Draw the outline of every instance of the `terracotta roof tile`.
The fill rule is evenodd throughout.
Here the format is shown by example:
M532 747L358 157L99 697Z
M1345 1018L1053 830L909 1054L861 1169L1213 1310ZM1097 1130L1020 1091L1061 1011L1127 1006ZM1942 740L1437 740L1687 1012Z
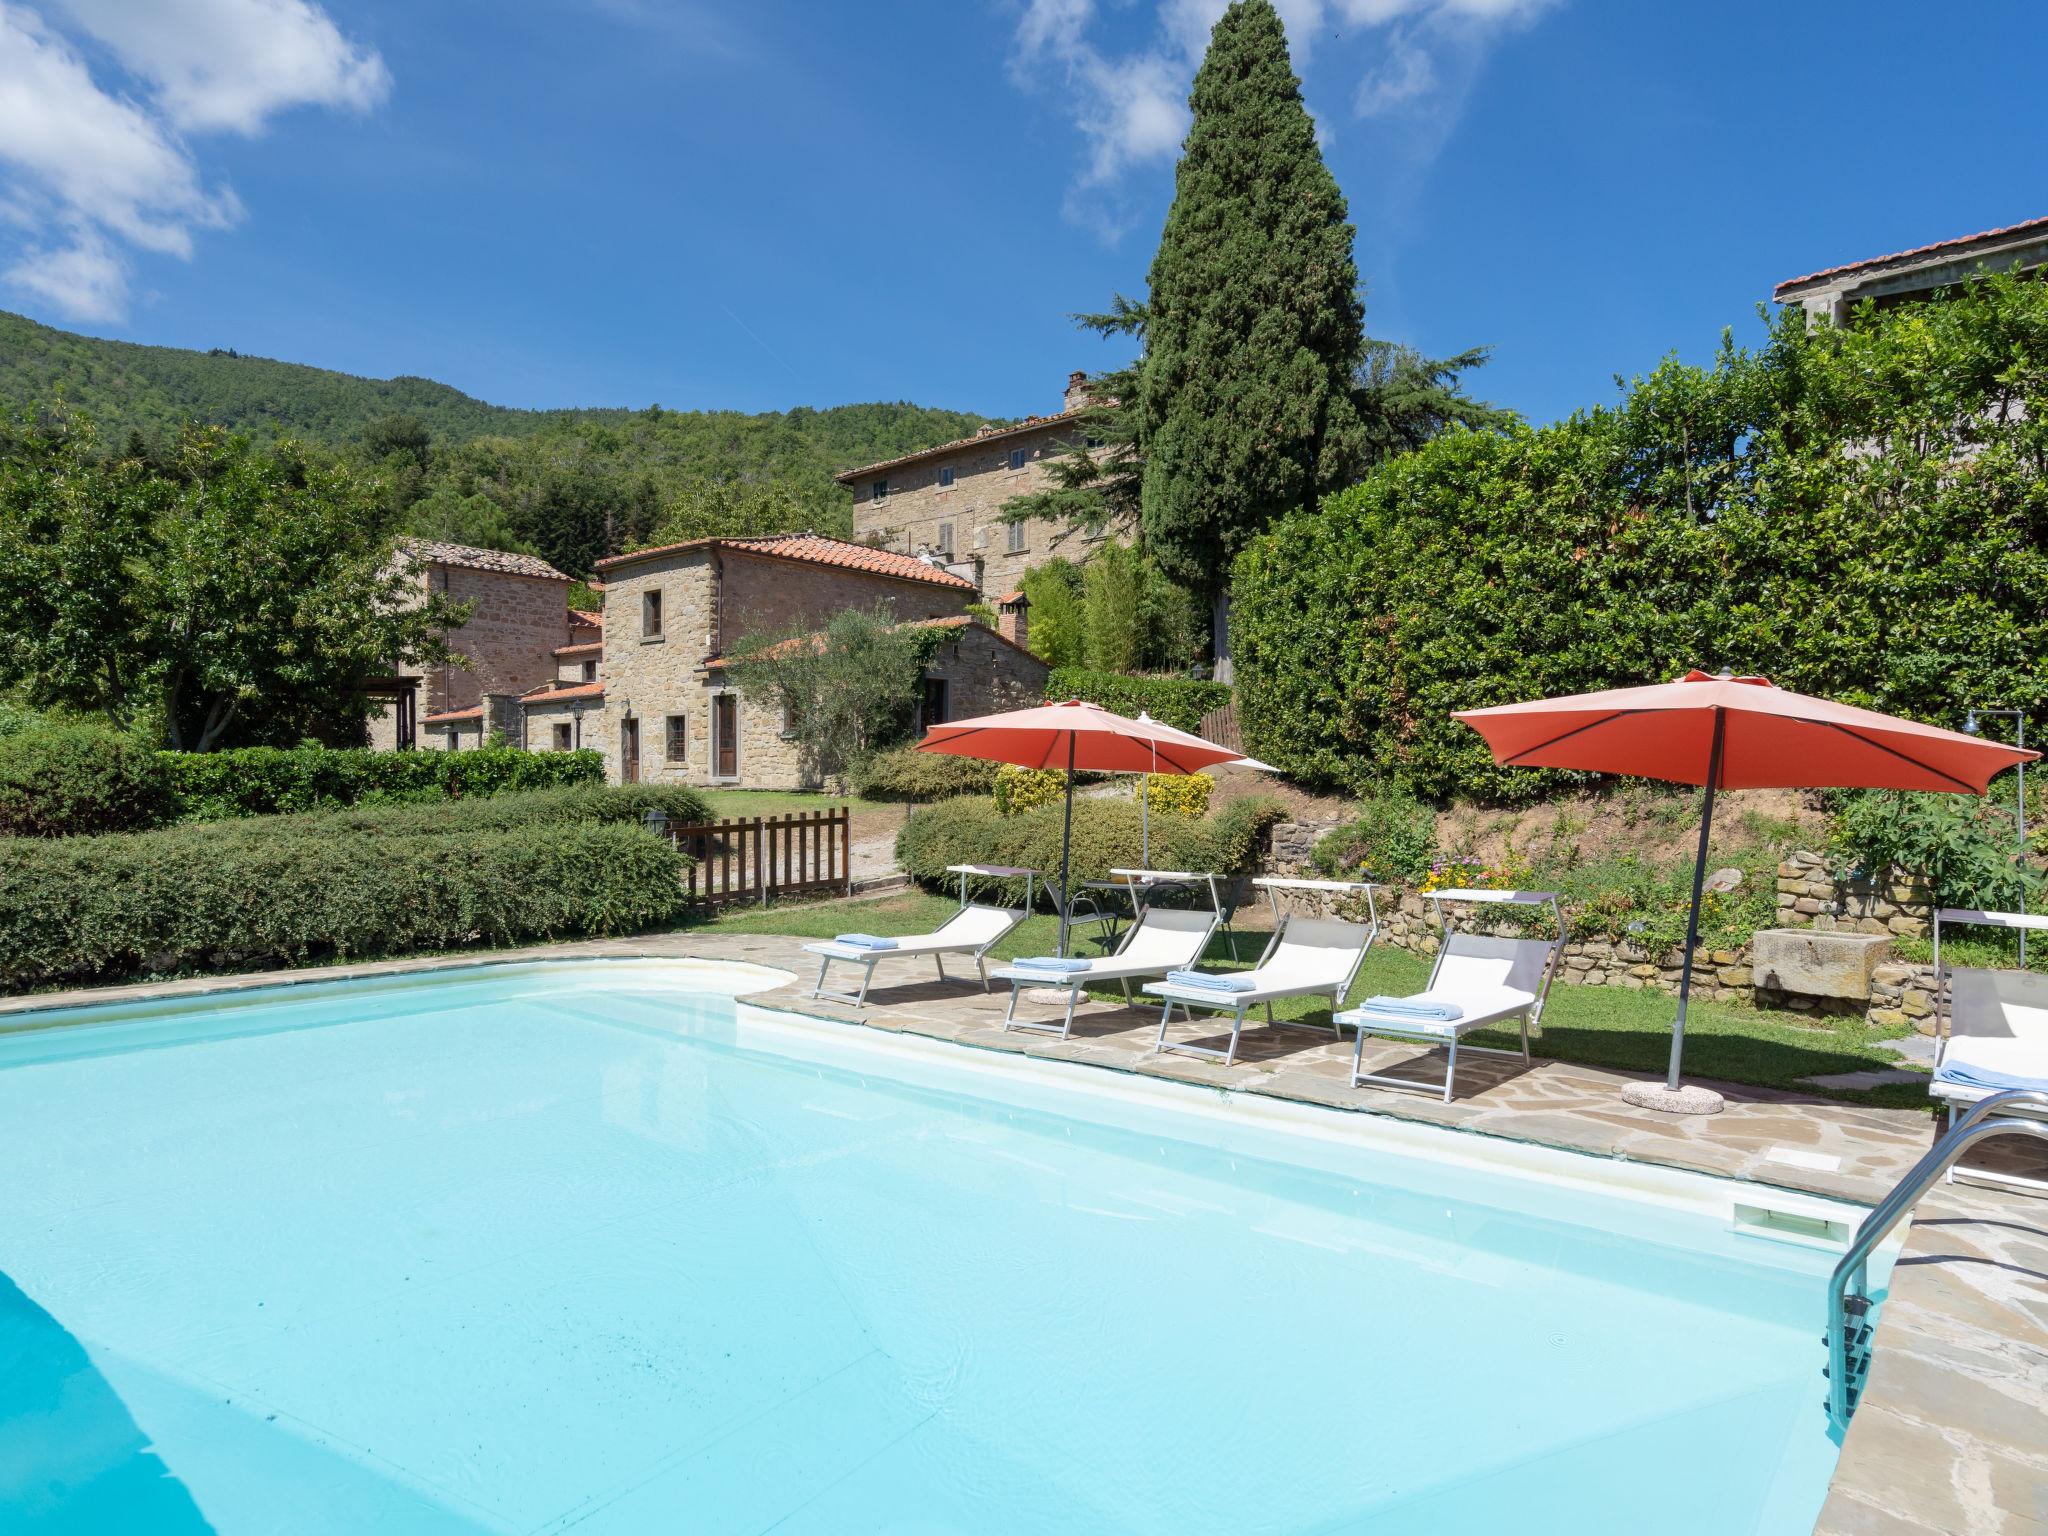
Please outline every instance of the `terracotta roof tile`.
M986 426L973 435L886 460L840 472L833 478L843 484L877 472L899 467L980 444L1031 433L1071 423L1094 405L1115 403L1104 400L1090 402L1090 405L1045 416L1028 416L1013 424Z
M972 592L975 588L971 581L910 555L806 532L755 538L706 538L639 550L597 562L601 569L698 548L729 550L738 553L856 571Z
M604 615L600 612L591 612L582 610L570 609L568 613L568 621L572 627L587 627L602 630L604 625Z
M442 712L425 716L419 723L429 726L439 724L461 723L473 720L481 721L484 712L481 705L461 710Z
M561 700L585 699L603 697L606 685L602 682L593 682L558 686L545 684L522 695L522 704L549 703Z
M587 655L601 655L604 649L604 641L599 640L567 644L553 649L552 654L557 657L571 657Z
M2037 233L2048 235L2048 216L2004 227L1957 237L1902 251L1832 267L1780 282L1774 290L1774 298L1782 299L1789 291L1808 284L1868 269L1951 253L1962 254L1973 246Z
M432 563L568 582L570 578L539 557L418 538L407 538L400 541L402 547L418 559Z
M1021 587L1002 594L994 600L999 605L1006 605L1015 604L1023 601L1025 596Z

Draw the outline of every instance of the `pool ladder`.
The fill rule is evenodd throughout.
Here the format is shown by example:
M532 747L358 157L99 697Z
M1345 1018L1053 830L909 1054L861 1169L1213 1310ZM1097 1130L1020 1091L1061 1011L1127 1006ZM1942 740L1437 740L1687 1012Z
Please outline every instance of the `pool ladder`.
M1943 1136L1864 1219L1829 1281L1827 1330L1822 1339L1830 1353L1825 1373L1829 1384L1828 1410L1832 1424L1846 1429L1867 1376L1874 1325L1867 1318L1871 1307L1867 1270L1870 1255L1927 1192L1976 1143L2000 1135L2019 1135L2048 1140L2048 1119L2029 1117L2048 1110L2048 1090L2020 1089L1997 1093L1977 1102L1955 1119Z

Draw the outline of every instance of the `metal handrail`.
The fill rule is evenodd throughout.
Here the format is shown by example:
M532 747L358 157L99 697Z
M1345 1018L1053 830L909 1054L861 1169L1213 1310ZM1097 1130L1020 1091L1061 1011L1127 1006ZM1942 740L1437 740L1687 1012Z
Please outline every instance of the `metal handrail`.
M1832 1274L1828 1285L1829 1413L1834 1424L1845 1427L1850 1416L1847 1326L1849 1294L1867 1298L1867 1263L1873 1251L1926 1192L1972 1145L1997 1135L2019 1135L2048 1140L2048 1120L2016 1117L1992 1118L2002 1109L2021 1104L2048 1103L2048 1092L2029 1089L1999 1093L1977 1103L1908 1172L1885 1199L1866 1216Z

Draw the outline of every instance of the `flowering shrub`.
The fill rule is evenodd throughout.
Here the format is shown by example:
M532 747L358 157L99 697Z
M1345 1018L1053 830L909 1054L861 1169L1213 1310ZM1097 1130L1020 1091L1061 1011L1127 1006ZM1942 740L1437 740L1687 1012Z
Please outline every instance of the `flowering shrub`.
M1187 775L1144 775L1136 779L1133 798L1142 799L1151 810L1197 819L1206 814L1214 783L1210 775L1198 773Z
M1423 894L1444 889L1516 889L1525 884L1526 870L1509 863L1490 865L1473 858L1451 858L1434 861L1417 886Z
M996 774L993 793L997 811L1006 818L1059 802L1065 794L1065 774L1057 770L1036 770L1005 764Z

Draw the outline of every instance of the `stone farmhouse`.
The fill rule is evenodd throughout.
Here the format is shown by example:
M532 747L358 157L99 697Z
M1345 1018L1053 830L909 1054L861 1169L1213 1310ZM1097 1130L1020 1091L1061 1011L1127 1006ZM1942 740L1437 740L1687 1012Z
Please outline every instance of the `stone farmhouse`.
M477 741L493 730L518 738L517 708L508 701L552 671L554 650L574 640L566 598L572 579L538 557L421 539L401 543L398 557L422 598L435 593L474 604L469 620L450 637L451 649L469 659L470 667L401 665L366 690L382 702L367 724L369 746L388 750L419 745L421 726L433 735L439 722L473 719ZM496 719L486 723L486 699L498 699Z
M1787 280L1776 285L1773 297L1779 304L1800 304L1810 317L1841 324L1857 304L1870 299L1881 308L1924 300L1943 288L1955 287L1985 269L1996 271L2038 271L2048 267L2048 218L2038 218L2011 226L1949 239L1902 252L1870 258Z
M1075 443L1078 416L1089 403L1087 375L1070 374L1059 414L1029 417L1010 426L986 426L972 437L843 472L834 478L853 492L853 539L907 555L929 557L967 578L982 593L1008 594L1017 587L1027 568L1059 555L1079 562L1101 539L1041 521L1003 523L998 516L1005 501L1048 485L1047 461Z
M1026 649L1026 605L1011 593L993 630L965 612L978 595L970 579L933 561L811 533L758 538L704 539L638 551L599 562L606 608L601 616L567 608L568 578L535 558L412 540L404 556L421 565L421 590L476 600L475 610L450 643L475 665L399 673L390 692L396 707L370 722L373 746L411 745L400 732L413 694L425 690L427 709L418 721L418 744L453 750L473 748L498 735L533 750L594 749L604 754L611 782L659 781L785 789L812 787L810 770L780 711L743 697L729 676L729 658L745 654L748 640L821 626L838 611L885 607L902 622L945 629L950 636L923 670L918 726L1042 699L1048 668Z

